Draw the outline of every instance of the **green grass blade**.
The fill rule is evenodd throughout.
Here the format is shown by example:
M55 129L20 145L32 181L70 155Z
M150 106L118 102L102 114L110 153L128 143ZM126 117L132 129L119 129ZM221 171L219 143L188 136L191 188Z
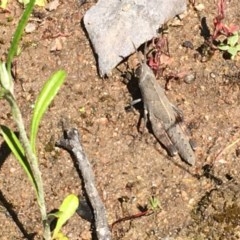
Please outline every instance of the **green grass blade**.
M25 9L23 14L19 22L15 32L13 38L8 54L7 59L7 68L9 75L11 71L11 64L15 55L16 55L18 46L22 36L24 29L33 10L34 6L36 0L30 0L30 2L29 3Z
M58 218L56 226L53 232L53 235L52 239L55 239L57 236L59 232L63 225L67 222L69 218L71 218L76 211L78 207L79 203L79 200L77 196L73 194L70 194L64 199L59 209L59 212L62 214L59 214L59 218Z
M32 149L33 152L36 153L35 147L36 145L36 139L39 126L41 120L43 116L43 115L54 98L59 90L65 79L66 75L65 71L60 70L54 74L50 78L45 84L42 89L36 101L32 118L31 125L31 130L30 141Z
M11 150L13 154L16 158L23 169L27 175L29 179L36 191L37 193L38 191L38 190L36 182L29 163L26 158L25 155L24 150L19 140L13 131L12 131L7 127L3 125L0 125L0 132L8 146Z
M231 47L228 49L228 53L233 57L230 58L235 59L233 58L237 55L238 49L235 47Z
M43 7L47 4L47 0L36 0L35 4L39 6ZM24 4L24 6L28 4L29 2L29 0L18 0L19 2Z
M3 1L0 1L0 8L6 9L7 3L9 1L5 0L1 0Z

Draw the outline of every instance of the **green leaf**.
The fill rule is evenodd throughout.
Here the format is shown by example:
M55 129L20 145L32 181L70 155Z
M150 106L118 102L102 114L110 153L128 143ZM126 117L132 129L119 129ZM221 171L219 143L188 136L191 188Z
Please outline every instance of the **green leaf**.
M59 90L65 79L66 75L65 71L60 70L51 76L48 80L44 85L36 101L32 118L31 123L31 128L30 141L32 149L33 152L36 153L36 148L35 150L36 144L36 139L40 122L43 116L43 115L54 98Z
M69 240L69 238L64 235L64 234L60 232L61 233L58 233L57 237L56 235L56 240Z
M153 210L155 210L159 208L160 207L160 203L158 199L157 198L153 196L153 197L150 198L149 202L152 209Z
M235 57L238 51L237 48L233 47L232 47L228 49L228 52L231 56L232 54L232 59Z
M0 8L5 9L6 9L7 4L8 0L1 0L0 3Z
M6 67L5 63L1 62L0 63L0 83L5 90L8 91L13 95L14 95L14 87L13 80L11 74L9 74L6 68Z
M235 34L229 37L228 38L227 43L228 41L228 45L231 45L229 46L233 47L237 44L239 37L238 33L235 33Z
M218 49L223 50L221 51L226 51L231 47L228 45L220 44L218 47Z
M56 237L56 240L68 240L70 239L66 237L63 233L59 232Z
M63 225L66 223L69 218L71 218L76 211L78 207L79 203L79 200L77 196L73 194L70 194L64 199L59 209L59 212L62 214L59 214L59 218L58 218L56 226L53 232L53 236L52 239L56 239L58 236L58 234Z
M9 147L21 166L27 175L29 179L38 194L38 188L36 182L36 181L32 172L30 165L25 156L24 150L19 140L13 131L12 131L7 127L3 125L0 125L0 132L8 146Z
M36 0L35 5L41 6L42 7L46 5L47 3L47 1L45 0ZM24 4L24 6L28 4L29 2L29 0L19 0L20 3Z
M29 3L25 9L23 14L19 22L16 30L14 34L12 42L8 53L7 60L7 68L9 75L11 72L11 66L13 59L17 52L18 46L20 41L25 27L31 14L36 0L30 0L30 2Z
M44 6L48 3L47 2L46 0L37 0L36 3L36 5L44 7L42 6Z

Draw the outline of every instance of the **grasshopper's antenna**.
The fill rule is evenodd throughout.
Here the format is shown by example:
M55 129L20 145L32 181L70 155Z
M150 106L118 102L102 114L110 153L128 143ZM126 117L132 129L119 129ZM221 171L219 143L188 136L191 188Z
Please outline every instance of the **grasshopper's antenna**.
M137 49L133 41L132 42L132 43L136 53L137 53Z
M142 60L139 50L138 52L137 49L133 41L132 43L134 48L137 55L137 57L140 63L142 63L146 64L147 62L147 56L146 58L147 54L147 42L145 42L144 46L144 50L143 55L144 53L144 59Z

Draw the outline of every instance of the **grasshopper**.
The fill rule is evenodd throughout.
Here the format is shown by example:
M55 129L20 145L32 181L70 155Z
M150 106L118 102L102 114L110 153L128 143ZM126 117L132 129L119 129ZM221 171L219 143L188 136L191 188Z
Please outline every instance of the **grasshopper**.
M139 87L141 92L144 109L144 114L145 126L147 121L151 122L151 126L154 134L158 141L162 143L165 147L170 155L174 156L178 153L184 161L191 165L195 164L194 144L184 132L178 119L182 119L181 113L168 99L163 88L157 83L156 78L153 72L146 62L146 46L145 44L144 57L143 62L138 55L138 57L140 60L140 65L136 71L136 74L139 80Z

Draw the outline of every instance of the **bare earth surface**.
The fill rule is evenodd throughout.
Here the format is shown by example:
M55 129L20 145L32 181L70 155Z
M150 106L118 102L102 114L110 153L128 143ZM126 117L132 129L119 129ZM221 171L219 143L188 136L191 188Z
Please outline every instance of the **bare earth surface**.
M37 30L23 36L21 54L16 58L15 69L17 76L15 84L15 92L27 126L28 126L34 101L45 81L55 70L64 69L68 75L65 83L46 114L40 127L38 149L40 164L45 186L47 207L49 211L58 207L64 197L69 193L82 194L82 184L70 156L66 151L54 147L54 143L62 136L60 121L64 119L68 121L71 127L76 127L80 132L83 146L95 172L97 187L104 202L108 215L109 225L120 218L139 213L139 207L148 204L151 196L155 196L160 201L160 208L151 215L116 224L112 230L112 239L154 240L159 239L222 239L240 239L240 180L239 143L234 144L240 137L239 121L240 117L240 74L239 69L240 57L230 60L224 59L221 52L217 51L208 61L200 62L197 49L204 43L200 28L202 17L206 17L207 24L212 32L212 21L217 11L215 1L202 1L206 9L199 12L189 6L180 26L169 26L168 38L171 56L174 60L167 71L175 73L187 71L197 74L195 80L188 84L183 80L171 80L167 94L169 99L181 109L185 117L185 121L198 145L196 152L196 167L190 167L177 156L171 159L148 130L141 134L137 128L142 108L141 104L133 111L124 110L131 101L139 96L138 82L125 83L120 71L115 69L109 78L103 79L98 77L94 55L81 23L84 13L95 3L88 3L81 5L77 2L70 0L61 3L57 9L50 12L41 9L36 11L30 20L37 26ZM0 239L41 239L42 231L39 212L33 190L27 178L12 155L9 155L1 138L0 167ZM22 6L13 1L9 5L9 13L0 12L0 57L4 59L10 40L22 11ZM90 224L76 214L63 228L63 232L72 240L81 239L85 240L92 239ZM240 4L238 0L227 1L226 23L240 23L239 11ZM0 123L16 129L11 118L10 109L6 102L1 99L0 106L1 110ZM136 67L136 56L132 56L127 60L131 69ZM194 49L182 48L182 43L187 40L192 42ZM158 82L164 87L166 80L161 77ZM126 64L121 64L118 68L126 72ZM196 5L202 2L196 0Z

